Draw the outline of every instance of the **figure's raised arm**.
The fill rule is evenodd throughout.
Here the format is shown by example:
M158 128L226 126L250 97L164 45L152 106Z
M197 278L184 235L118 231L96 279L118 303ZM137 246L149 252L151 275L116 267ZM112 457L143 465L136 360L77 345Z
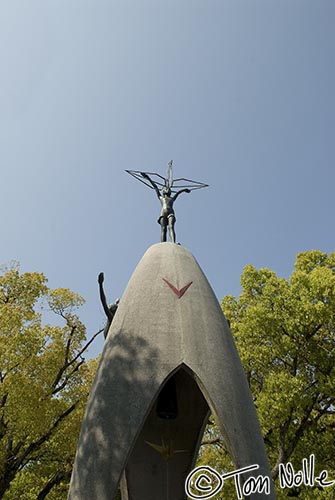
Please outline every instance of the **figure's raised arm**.
M183 189L179 191L174 195L173 200L174 201L176 200L179 195L185 192L186 193L190 193L191 191L190 189L186 188L184 189Z
M149 176L149 175L144 172L141 172L142 177L149 181L156 193L158 198L160 198L160 192L156 184Z
M98 277L99 289L101 302L103 306L104 311L108 319L111 320L113 319L113 316L110 311L107 303L105 294L103 288L104 277L104 273L102 272L100 272Z

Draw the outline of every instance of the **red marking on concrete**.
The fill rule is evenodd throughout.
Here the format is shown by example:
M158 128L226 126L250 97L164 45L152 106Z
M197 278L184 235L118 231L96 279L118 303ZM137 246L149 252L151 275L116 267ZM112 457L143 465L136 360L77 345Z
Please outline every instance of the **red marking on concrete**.
M179 290L166 279L164 278L162 278L163 280L171 289L177 296L180 299L185 293L191 285L193 283L192 281L187 284Z

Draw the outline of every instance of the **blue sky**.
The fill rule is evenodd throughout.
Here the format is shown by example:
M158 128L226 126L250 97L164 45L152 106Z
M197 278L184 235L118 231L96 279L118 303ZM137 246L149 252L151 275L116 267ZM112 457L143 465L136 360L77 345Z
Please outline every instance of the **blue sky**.
M207 276L219 300L226 294L239 294L239 277L246 263L273 269L281 276L290 276L297 252L313 249L334 252L334 200L335 178L334 159L335 103L334 94L335 4L333 0L89 0L5 0L0 3L0 162L2 221L0 263L19 260L22 271L44 271L51 287L68 287L84 296L87 301L80 314L91 335L104 324L104 314L98 298L97 274L104 270L109 303L122 295L131 274L147 248L160 240L160 228L156 221L160 208L154 192L124 173L125 169L165 172L167 162L173 158L175 177L186 177L208 183L209 188L181 196L176 203L176 239L192 251ZM89 353L95 356L102 348L102 339Z

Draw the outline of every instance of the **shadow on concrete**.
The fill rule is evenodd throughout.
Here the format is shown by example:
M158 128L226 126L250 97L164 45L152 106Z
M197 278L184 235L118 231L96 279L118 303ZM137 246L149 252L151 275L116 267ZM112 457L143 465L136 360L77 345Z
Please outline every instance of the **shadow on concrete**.
M69 499L89 499L110 500L115 497L120 477L137 436L141 429L152 404L153 397L158 391L160 382L156 378L158 357L157 350L148 344L144 338L133 336L128 340L126 335L120 333L107 341L91 392L80 435L75 464L70 488Z

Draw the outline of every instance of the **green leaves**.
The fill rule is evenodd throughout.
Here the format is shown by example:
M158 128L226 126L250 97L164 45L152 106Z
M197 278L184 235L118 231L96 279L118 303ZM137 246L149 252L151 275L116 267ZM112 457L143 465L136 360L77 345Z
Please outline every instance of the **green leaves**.
M82 297L66 288L51 290L46 285L47 280L42 273L19 273L18 264L4 270L4 274L0 276L0 497L9 500L36 498L48 489L48 498L65 499L83 413L96 367L94 360L86 363L83 357L85 349L85 327L73 312L84 302ZM60 316L61 325L42 324L41 301L47 304L53 312Z
M251 388L266 444L274 478L278 476L278 463L290 461L299 468L302 458L314 453L321 469L326 467L331 477L335 478L335 448L334 443L335 411L335 252L329 255L319 251L309 251L297 255L294 271L289 279L278 278L274 272L267 269L257 269L250 265L246 266L241 277L242 292L238 298L227 296L222 300L222 308L228 320ZM314 498L306 488L301 488L297 493L300 499ZM277 490L278 498L288 498L289 490ZM227 456L222 454L222 468L227 464Z
M57 288L59 289L50 290L47 297L48 303L52 311L56 313L61 315L68 314L72 313L74 309L76 309L85 303L84 299L78 294L73 292L66 288Z

